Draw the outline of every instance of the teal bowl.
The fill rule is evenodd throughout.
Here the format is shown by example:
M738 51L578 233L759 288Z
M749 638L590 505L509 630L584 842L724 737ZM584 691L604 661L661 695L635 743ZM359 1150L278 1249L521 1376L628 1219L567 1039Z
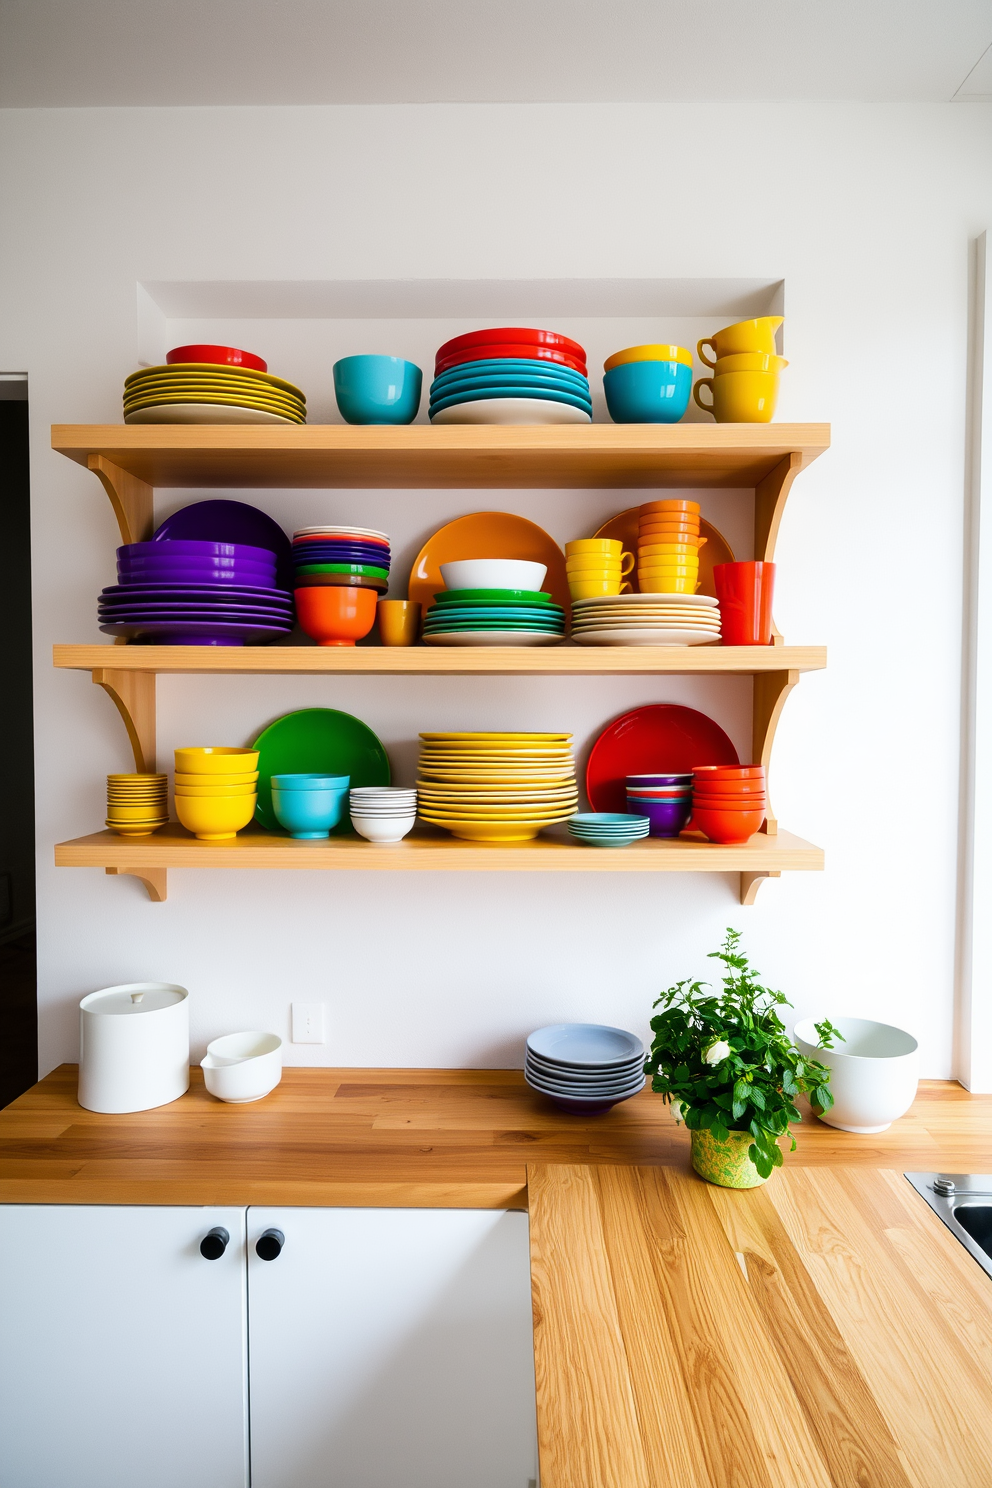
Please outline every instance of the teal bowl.
M273 777L271 790L273 811L277 821L293 838L304 839L328 838L331 829L341 822L348 799L348 786L324 789L283 788L276 784L277 777Z
M687 410L692 384L692 369L681 363L665 361L642 361L623 364L606 372L603 379L606 402L611 418L618 423L673 423L681 420Z
M354 425L406 425L413 421L419 409L423 377L421 369L409 361L386 355L356 355L339 360L333 366L333 378L337 405L345 421Z

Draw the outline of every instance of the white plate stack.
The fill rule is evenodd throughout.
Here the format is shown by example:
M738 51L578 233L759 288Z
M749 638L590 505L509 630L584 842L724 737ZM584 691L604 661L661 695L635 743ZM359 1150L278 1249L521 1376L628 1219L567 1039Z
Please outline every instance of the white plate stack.
M596 1115L638 1093L645 1085L643 1044L636 1035L611 1026L577 1023L551 1025L531 1033L527 1040L525 1059L525 1079L532 1088L547 1096L562 1109L577 1114Z
M717 598L700 594L658 593L627 593L588 599L572 599L572 641L582 645L639 645L672 646L708 644L721 641L720 614Z

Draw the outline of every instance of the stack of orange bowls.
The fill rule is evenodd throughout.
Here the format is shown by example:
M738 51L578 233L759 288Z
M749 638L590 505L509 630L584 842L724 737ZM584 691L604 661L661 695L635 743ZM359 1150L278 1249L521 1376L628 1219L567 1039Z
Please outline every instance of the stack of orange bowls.
M674 593L695 594L699 581L699 549L705 540L700 538L700 509L698 503L688 500L672 499L645 503L639 507L638 581L641 593Z
M714 766L696 767L693 771L693 809L692 824L700 830L713 842L728 845L744 843L759 830L766 816L767 800L764 766L759 765L743 766Z
M257 802L258 751L244 748L216 746L180 748L175 750L175 805L179 821L199 839L207 841L229 840L252 820Z

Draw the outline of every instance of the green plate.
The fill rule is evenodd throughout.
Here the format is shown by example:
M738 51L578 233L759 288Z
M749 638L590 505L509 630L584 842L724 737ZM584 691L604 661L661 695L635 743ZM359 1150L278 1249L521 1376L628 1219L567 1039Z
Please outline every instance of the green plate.
M355 575L385 580L389 578L389 571L379 566L341 563L342 564L317 564L296 566L294 571L296 576L305 576L313 574L328 573Z
M564 623L546 623L528 620L515 620L459 621L453 620L445 623L424 624L424 634L447 633L455 631L481 631L485 630L508 631L512 630L531 631L540 631L552 634L565 635Z
M338 710L323 708L309 708L284 715L273 722L249 746L259 751L258 799L254 819L269 830L281 831L272 808L271 775L286 773L317 773L349 775L351 787L390 785L391 781L390 765L383 744L367 725L352 715ZM340 824L331 830L331 836L347 833L352 828L347 807Z
M480 588L451 591L443 591L434 595L434 599L438 604L479 603L551 603L552 594L542 591L527 591L512 589L494 589Z

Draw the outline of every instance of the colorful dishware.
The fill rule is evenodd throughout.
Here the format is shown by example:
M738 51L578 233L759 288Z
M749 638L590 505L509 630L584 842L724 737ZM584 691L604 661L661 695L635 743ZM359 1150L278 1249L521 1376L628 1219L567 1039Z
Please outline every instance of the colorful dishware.
M720 607L722 633L725 645L771 645L773 636L773 620L772 613L776 565L768 562L735 562L714 567L714 576Z
M348 713L326 708L309 708L292 712L277 719L259 734L252 747L257 751L259 777L255 819L265 828L273 830L277 824L271 797L271 779L274 774L316 774L349 776L353 786L388 785L390 781L390 765L384 747L369 727ZM331 830L335 836L348 829L348 817L344 812L341 822Z
M700 765L738 765L738 755L732 741L714 721L699 711L679 705L666 703L649 705L632 710L611 721L592 745L586 772L586 793L593 810L600 812L623 812L626 805L626 783L628 775L648 772L686 772Z
M272 809L278 823L294 838L306 840L326 839L342 819L348 792L349 776L327 776L311 773L291 773L270 777Z
M252 353L236 348L221 345L205 344L192 344L175 348L166 354L166 364L170 366L177 363L207 363L215 365L240 366L253 371L267 372L267 364L263 359Z
M335 396L339 411L347 423L355 425L404 425L412 423L419 409L423 377L421 369L413 363L397 357L382 355L354 355L334 362L333 373Z
M775 354L775 334L784 321L783 316L766 316L738 322L724 328L711 337L703 338L697 342L697 353L701 362L708 367L713 368L717 359L736 354L758 352ZM705 354L704 347L712 351L714 360Z
M420 605L406 600L387 600L379 599L376 606L376 617L381 643L385 646L413 646L419 637L422 610Z
M295 597L298 621L304 632L322 646L352 646L370 632L375 622L376 612L376 591L366 587L317 586L296 588Z
M763 423L772 421L776 407L778 391L778 374L754 371L740 371L698 380L693 389L693 395L698 407L712 415L717 423ZM703 401L701 394L703 387L709 387L711 400L709 404Z
M604 373L603 383L607 406L611 417L618 424L640 423L667 424L680 421L685 414L692 389L692 368L679 360L661 361L638 360L619 364Z
M441 573L441 564L472 559L520 560L544 565L546 572L544 581L552 599L569 613L569 592L564 557L561 550L547 532L527 519L506 513L482 512L465 516L448 524L430 537L415 558L410 575L408 598L427 610L435 593L445 588Z

